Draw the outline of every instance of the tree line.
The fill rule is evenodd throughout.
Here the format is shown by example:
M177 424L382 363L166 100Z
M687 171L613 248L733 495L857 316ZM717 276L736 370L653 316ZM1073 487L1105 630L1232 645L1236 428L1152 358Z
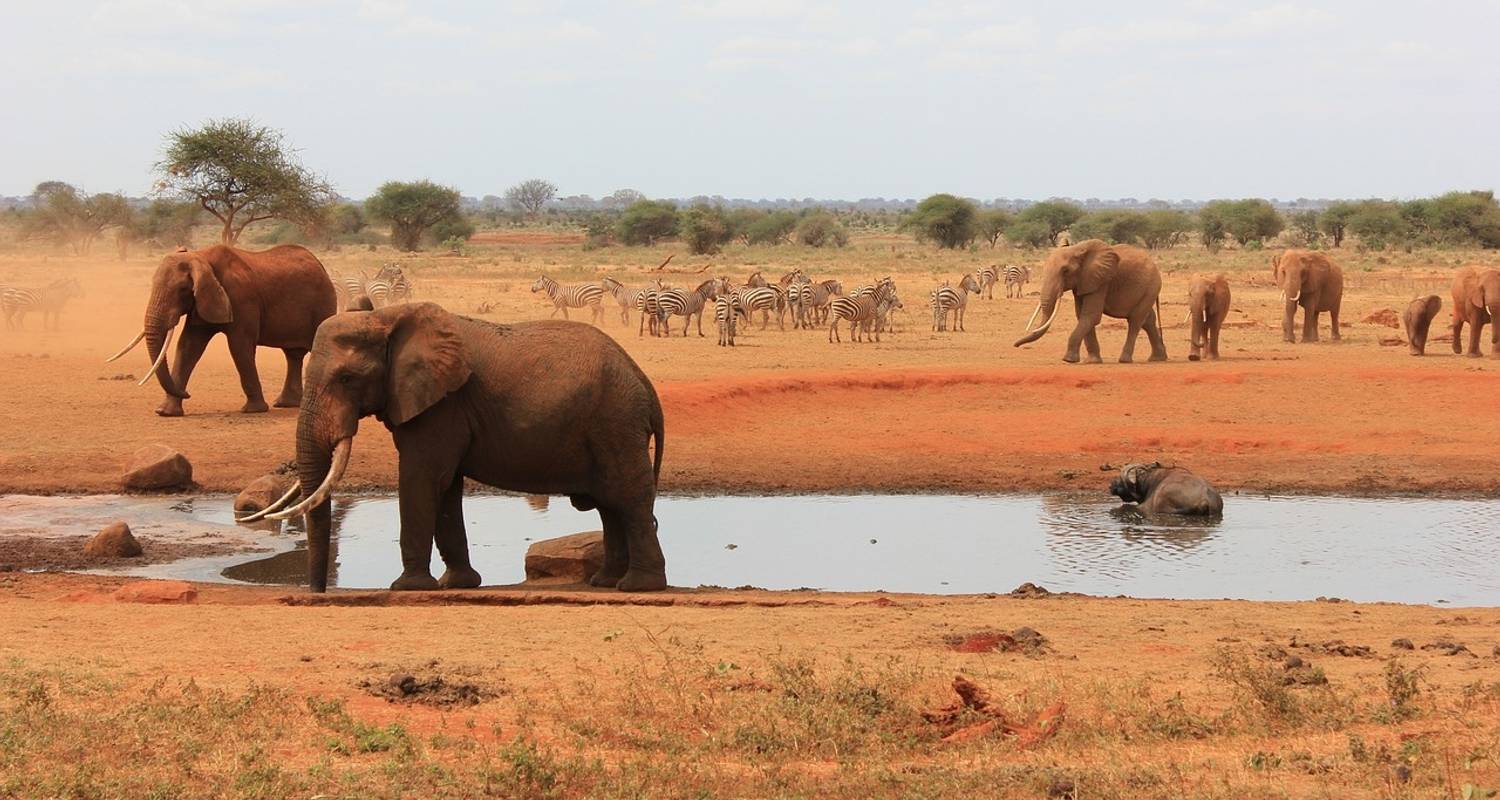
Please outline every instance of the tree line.
M1159 249L1194 242L1213 250L1232 242L1242 248L1262 247L1274 240L1305 247L1342 247L1350 235L1363 247L1472 246L1500 249L1500 207L1491 191L1459 191L1413 200L1335 201L1320 209L1279 210L1265 199L1215 200L1192 211L1170 208L1091 210L1068 200L1047 200L1018 208L991 206L951 194L932 194L908 210L808 207L772 209L698 200L683 207L626 188L591 203L559 208L556 185L540 178L523 181L478 209L468 208L457 189L424 180L386 182L362 203L340 199L326 179L304 166L279 131L242 119L223 119L169 133L158 163L152 201L141 205L115 193L90 194L62 181L46 181L36 187L26 208L8 210L24 238L48 240L84 255L110 230L122 255L131 240L167 247L187 243L195 226L213 224L222 243L235 244L255 225L255 244L287 242L376 244L381 238L369 224L387 225L391 245L406 251L433 245L459 250L481 224L531 224L541 221L583 229L588 249L615 244L650 246L667 239L678 239L694 254L712 254L730 244L841 247L848 243L851 229L899 229L942 248L997 247L1002 240L1016 247L1039 248L1092 238Z

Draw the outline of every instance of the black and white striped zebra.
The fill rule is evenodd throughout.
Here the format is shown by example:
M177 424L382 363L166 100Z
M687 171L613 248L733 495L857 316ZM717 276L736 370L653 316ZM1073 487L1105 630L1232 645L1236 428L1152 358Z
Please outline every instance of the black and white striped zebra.
M561 310L565 319L569 319L568 309L589 307L592 315L591 322L597 325L602 318L603 310L600 302L605 290L597 283L590 283L566 286L542 273L530 288L533 293L544 291L555 307L549 318L554 317Z
M883 318L896 299L895 282L887 278L874 285L862 287L850 296L834 298L830 304L828 342L841 342L837 327L842 319L849 322L851 341L858 341L861 330L867 333L878 318ZM880 341L878 328L875 332L875 341Z
M767 328L770 314L774 311L778 311L778 307L781 303L780 297L775 289L769 286L754 287L750 286L735 287L732 291L736 307L749 321L756 310L762 313L761 331ZM778 323L784 331L784 315L778 312Z
M1030 267L1020 266L1012 264L1005 267L1003 271L1003 276L1007 298L1012 297L1012 292L1014 288L1014 297L1019 298L1023 296L1024 287L1030 276Z
M798 327L810 329L825 322L828 314L828 305L833 298L843 294L843 287L840 281L833 279L828 279L820 282L801 284L798 289L795 320Z
M933 318L933 331L947 331L947 315L953 314L953 331L964 331L964 320L968 294L972 293L978 295L980 291L979 283L973 274L965 274L956 288L946 282L930 295Z
M975 270L974 275L975 280L981 291L985 293L986 299L993 299L993 286L998 282L1001 270L997 265L988 265Z
M0 307L3 311L7 328L23 328L25 315L36 310L41 313L43 329L58 329L60 325L60 315L63 307L69 299L83 296L82 287L75 278L65 278L54 281L42 288L7 287L0 291ZM49 318L53 324L48 324Z
M373 303L365 292L365 284L368 278L364 273L354 275L330 276L335 289L339 309L343 311L369 310L373 308Z
M375 308L382 308L393 304L406 302L410 299L411 285L399 264L385 264L375 275L364 282L363 293L370 298L371 305Z
M631 290L618 280L609 276L605 276L600 280L600 285L618 304L621 316L622 325L628 326L630 309L636 306L638 292Z
M660 293L664 288L659 279L646 287L637 291L634 296L634 305L640 313L640 329L637 335L643 335L648 322L653 336L662 335L663 322L657 300Z
M667 334L670 335L670 317L675 316L684 316L683 333L684 338L688 335L688 328L696 315L699 335L703 337L702 326L704 310L709 300L717 297L721 283L720 279L713 278L703 281L695 290L671 289L660 291L657 300L660 314L664 324L668 326Z
M787 294L788 287L794 279L802 273L795 269L782 277L778 284L771 284L765 279L760 271L753 272L746 281L746 288L765 288L772 291L775 302L772 309L764 311L762 329L767 328L770 312L774 311L777 315L779 328L784 331L784 318L788 309Z
M741 314L732 291L721 291L714 301L714 311L715 321L718 331L718 346L735 346L735 340L738 318Z

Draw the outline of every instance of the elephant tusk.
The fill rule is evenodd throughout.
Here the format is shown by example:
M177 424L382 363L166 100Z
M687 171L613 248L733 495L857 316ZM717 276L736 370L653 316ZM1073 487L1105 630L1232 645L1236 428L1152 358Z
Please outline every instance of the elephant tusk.
M1054 310L1041 327L1040 330L1048 330L1054 319L1061 307L1061 303L1060 301L1054 304Z
M1190 319L1191 315L1191 310L1189 309L1185 314L1183 322L1184 325L1187 324Z
M137 385L142 386L150 379L154 377L157 370L159 369L166 357L167 352L171 343L174 330L168 329L163 341L161 349L155 361L140 380Z
M1040 302L1039 302L1025 327L1025 332L1030 332L1032 328L1032 325L1039 314L1042 306Z
M135 348L145 337L145 332L143 329L127 346L112 356L106 359L105 363L110 363L119 359Z
M300 480L295 482L281 497L265 508L261 510L235 520L238 523L246 523L260 520L284 506L301 488Z
M1208 318L1207 313L1205 308L1202 313L1202 317L1204 322L1206 323L1208 322Z
M348 465L352 449L352 439L344 438L335 447L332 464L322 483L310 496L294 506L267 516L268 519L283 520L304 514L326 501L334 486L341 478Z

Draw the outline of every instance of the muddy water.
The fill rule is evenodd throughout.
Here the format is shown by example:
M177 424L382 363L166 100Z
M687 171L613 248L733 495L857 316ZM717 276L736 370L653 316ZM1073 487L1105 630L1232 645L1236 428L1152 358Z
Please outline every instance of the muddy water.
M658 502L662 542L673 584L954 593L1004 592L1027 580L1057 591L1150 597L1293 600L1329 596L1365 601L1500 605L1500 501L1236 496L1226 498L1226 515L1220 522L1151 521L1111 503L1058 496L893 496L668 497ZM597 514L576 512L563 500L544 508L535 499L505 496L468 497L465 510L473 563L490 585L520 582L525 549L533 541L599 527ZM365 497L336 503L336 586L383 587L399 573L396 500ZM142 568L141 572L199 579L294 584L306 581L298 530L254 533L278 551L268 557L245 555ZM85 497L71 501L70 522L148 513L186 528L219 528L230 524L229 498L198 498L191 502Z

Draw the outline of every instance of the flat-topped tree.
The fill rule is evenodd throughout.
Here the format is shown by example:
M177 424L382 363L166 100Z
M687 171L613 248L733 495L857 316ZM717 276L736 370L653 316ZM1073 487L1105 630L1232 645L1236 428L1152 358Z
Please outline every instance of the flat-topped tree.
M281 132L245 119L211 120L197 129L180 129L168 135L162 159L154 166L160 175L156 190L196 202L221 223L221 242L233 245L249 225L262 220L281 219L296 223L315 218L320 210L336 198L328 182L302 165L291 148L286 145Z
M365 210L372 219L392 225L392 244L399 250L412 251L419 249L425 233L441 224L468 227L460 238L467 238L474 230L462 217L460 205L461 197L456 189L421 180L410 182L391 181L381 185L365 204Z

